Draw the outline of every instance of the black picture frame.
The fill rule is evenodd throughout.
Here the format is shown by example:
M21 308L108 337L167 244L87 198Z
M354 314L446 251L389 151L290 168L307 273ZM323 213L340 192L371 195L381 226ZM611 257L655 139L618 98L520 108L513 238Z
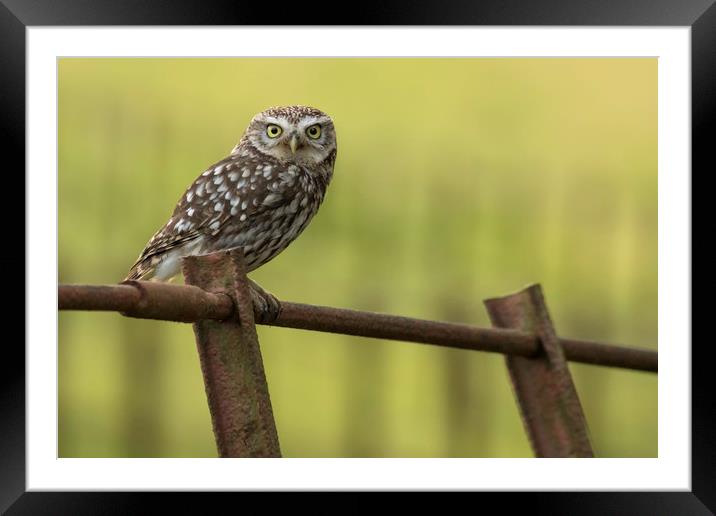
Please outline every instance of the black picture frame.
M337 4L312 3L310 11L300 4L278 8L270 3L249 4L242 2L186 0L0 0L0 94L4 179L17 182L13 198L25 200L16 192L25 190L24 175L17 172L25 169L25 29L30 26L145 25L358 25L464 25L691 26L692 62L692 169L706 175L716 170L710 134L716 127L716 0L628 0L605 2L590 0L494 0L475 2L422 2L406 0L375 5L362 4L349 19L341 19ZM713 514L716 510L716 432L712 420L716 410L713 387L707 383L709 365L706 343L692 348L692 491L686 492L483 493L500 503L501 510L510 510L528 502L531 511L566 514ZM162 496L127 493L25 492L25 353L17 338L5 338L2 346L0 413L0 509L10 514L123 512L146 512L147 497ZM7 245L0 255L7 298L7 310L25 310L17 294L24 291L26 270L24 245ZM183 493L177 498L184 510L199 509L205 513L209 507L205 496L198 500ZM11 225L24 243L25 225L20 229L16 216ZM6 315L4 336L11 336L10 329L18 325ZM18 207L12 213L26 213ZM316 12L329 13L317 18Z

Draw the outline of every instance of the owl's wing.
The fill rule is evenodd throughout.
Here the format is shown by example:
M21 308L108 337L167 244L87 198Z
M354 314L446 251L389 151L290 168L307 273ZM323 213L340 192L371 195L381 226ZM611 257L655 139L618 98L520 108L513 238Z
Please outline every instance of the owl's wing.
M143 279L152 275L156 267L168 252L192 241L199 237L201 234L195 231L189 233L181 234L173 233L167 230L169 226L167 225L157 232L150 240L144 249L130 269L125 280L136 280Z
M206 170L190 185L177 203L170 219L150 240L130 270L127 279L141 279L151 275L166 253L202 237L210 238L225 230L231 224L235 233L240 233L242 229L248 228L265 213L282 207L296 201L296 193L299 188L299 167L282 169L276 164L261 159L232 155L214 164Z
M169 229L174 224L174 230L170 233L179 232L191 238L203 235L210 236L217 235L230 223L234 231L250 227L257 217L269 211L277 209L291 202L299 190L298 179L300 168L293 166L290 173L275 162L269 162L264 158L244 157L232 155L214 164L201 174L188 188L177 204L170 220L164 228Z

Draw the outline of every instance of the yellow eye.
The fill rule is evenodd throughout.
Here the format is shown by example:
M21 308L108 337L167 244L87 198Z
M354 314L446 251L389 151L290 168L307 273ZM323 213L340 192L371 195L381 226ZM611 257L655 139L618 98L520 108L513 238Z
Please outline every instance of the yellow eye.
M306 134L312 139L318 139L321 135L321 128L320 124L314 124L306 129Z
M282 128L280 126L273 124L269 124L267 128L266 133L270 138L275 138L279 136L282 132Z

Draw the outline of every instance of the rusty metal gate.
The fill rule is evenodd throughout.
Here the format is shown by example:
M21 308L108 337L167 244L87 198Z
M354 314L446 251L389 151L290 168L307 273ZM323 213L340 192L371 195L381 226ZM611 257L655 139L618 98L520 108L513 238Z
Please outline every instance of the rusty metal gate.
M654 372L658 371L658 354L654 351L558 337L548 312L541 286L534 285L514 294L484 301L494 328L480 328L475 326L281 301L281 312L275 320L269 320L252 305L242 253L235 250L184 259L183 268L186 286L131 280L117 285L59 285L59 310L110 310L131 317L193 323L219 457L280 457L280 448L255 325L260 324L367 337L414 342L456 348L500 353L504 355L521 416L533 450L537 457L593 457L586 420L566 361Z

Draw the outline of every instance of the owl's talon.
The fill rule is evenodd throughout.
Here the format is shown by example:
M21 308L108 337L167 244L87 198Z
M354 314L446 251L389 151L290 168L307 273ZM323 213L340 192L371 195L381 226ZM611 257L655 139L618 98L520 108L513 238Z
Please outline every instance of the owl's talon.
M281 309L280 301L273 295L266 291L253 281L249 280L249 289L255 312L258 312L257 322L269 323L275 321L279 316Z

